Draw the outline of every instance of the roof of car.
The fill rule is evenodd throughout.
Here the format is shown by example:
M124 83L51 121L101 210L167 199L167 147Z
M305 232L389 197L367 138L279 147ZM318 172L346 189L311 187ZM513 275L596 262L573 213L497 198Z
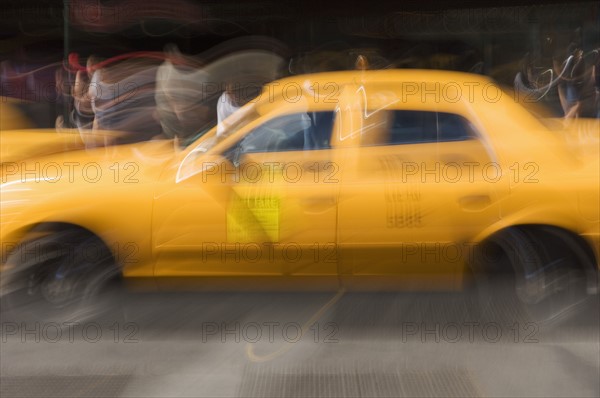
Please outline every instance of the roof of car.
M307 100L313 108L321 108L325 109L338 102L339 97L342 93L341 87L352 85L383 85L387 88L390 83L399 83L395 88L404 91L403 82L412 84L411 94L417 93L419 89L425 90L420 84L439 83L438 90L444 92L446 84L468 86L469 94L473 87L485 87L490 84L494 84L492 79L485 76L461 72L436 70L408 69L385 69L383 70L356 70L295 75L271 82L265 85L261 94L255 102L257 111L262 115L279 108L283 105L294 106L305 106L307 102L301 102L300 98Z
M488 83L492 81L489 77L477 74L453 71L424 69L384 69L382 70L369 70L363 71L359 70L315 73L290 76L270 83L268 85L287 83L303 83L307 80L313 81L334 82L338 84L347 84L367 80L370 82L387 82L391 80L411 82L420 81L454 82L458 83L465 82L475 82Z

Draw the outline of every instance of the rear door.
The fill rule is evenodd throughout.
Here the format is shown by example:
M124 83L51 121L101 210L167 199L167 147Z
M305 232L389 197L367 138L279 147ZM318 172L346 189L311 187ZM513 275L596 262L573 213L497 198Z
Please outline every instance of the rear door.
M405 287L452 288L456 285L473 248L472 237L499 218L499 200L506 192L499 175L500 171L487 148L480 132L457 104L431 103L402 103L392 85L357 89L352 126L359 126L346 133L345 149L355 161L354 166L345 171L340 195L338 240L341 253L340 266L345 286L358 288L373 284L382 287Z

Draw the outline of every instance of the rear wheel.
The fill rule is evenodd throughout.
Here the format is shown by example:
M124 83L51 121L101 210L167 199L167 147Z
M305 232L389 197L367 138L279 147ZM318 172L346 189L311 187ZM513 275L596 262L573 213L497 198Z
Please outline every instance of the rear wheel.
M513 227L497 234L478 248L473 259L473 271L475 282L475 299L474 308L478 316L487 319L495 317L509 317L535 322L550 322L559 320L575 312L588 297L586 290L588 277L586 273L587 261L586 254L578 251L574 236L558 228L540 226L533 228Z

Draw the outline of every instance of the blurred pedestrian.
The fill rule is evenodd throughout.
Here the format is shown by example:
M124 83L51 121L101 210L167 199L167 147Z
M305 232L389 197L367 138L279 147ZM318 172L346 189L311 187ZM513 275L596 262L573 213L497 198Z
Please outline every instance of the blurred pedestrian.
M89 132L92 128L94 120L94 113L92 105L92 98L89 93L97 93L90 88L93 76L96 70L95 66L103 60L94 55L90 55L87 60L85 71L80 70L76 72L75 81L72 90L73 103L72 124L78 128L82 134Z
M153 117L156 107L155 94L158 63L155 59L141 58L126 58L94 70L88 91L94 116L94 130L119 131L118 138L114 143L125 143L146 141L161 133L160 123Z
M262 87L263 81L259 82L245 81L230 81L226 84L225 89L219 98L217 104L217 116L218 120L217 135L221 135L226 129L225 120L250 101L260 95Z

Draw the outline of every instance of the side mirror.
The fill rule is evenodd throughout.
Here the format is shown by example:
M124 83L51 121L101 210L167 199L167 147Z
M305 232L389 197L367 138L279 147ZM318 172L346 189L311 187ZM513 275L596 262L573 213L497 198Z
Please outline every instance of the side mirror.
M242 154L242 144L241 142L233 149L232 156L232 163L236 168L239 167L240 163L240 159Z
M229 155L225 157L230 157L232 163L236 168L239 167L240 163L240 159L242 155L245 151L244 152L245 147L245 143L247 138L247 136L240 141L236 144L234 148L230 149L230 155Z
M218 175L221 165L225 160L221 155L206 155L197 150L188 154L179 165L176 176L176 183L186 180L197 175L201 175L201 179L204 183L210 175Z

